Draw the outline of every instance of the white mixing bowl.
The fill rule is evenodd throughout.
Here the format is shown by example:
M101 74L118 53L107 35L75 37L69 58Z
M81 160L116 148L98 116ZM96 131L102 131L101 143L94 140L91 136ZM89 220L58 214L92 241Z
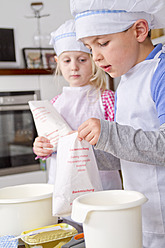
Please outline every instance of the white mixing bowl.
M99 248L103 247L124 248L142 248L142 226L141 207L148 199L141 193L136 191L120 190L108 190L106 191L101 191L89 193L78 197L73 201L72 212L71 216L73 220L78 222L83 223L83 232L84 232L86 248Z
M53 185L48 184L27 184L15 186L7 187L0 189L0 236L7 235L20 235L24 231L41 227L52 224L56 224L58 222L58 218L52 216L52 203Z

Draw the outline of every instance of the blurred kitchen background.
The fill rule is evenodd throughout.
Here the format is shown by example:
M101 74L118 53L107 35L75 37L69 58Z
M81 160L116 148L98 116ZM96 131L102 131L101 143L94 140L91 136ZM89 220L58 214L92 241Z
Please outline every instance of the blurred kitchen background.
M32 146L34 139L37 135L32 116L28 104L28 100L50 99L61 92L62 87L67 84L62 77L54 78L54 70L56 65L53 59L54 55L54 51L49 44L50 37L50 33L59 27L65 21L71 18L69 0L48 0L42 1L16 0L0 0L0 188L2 187L27 183L34 183L47 182L47 170L49 167L49 162L36 160L32 150ZM164 30L157 30L152 32L154 44L161 42L165 42ZM115 91L120 79L118 78L114 80L107 76L107 86Z
M53 61L54 51L49 44L50 34L53 31L66 20L72 18L69 7L69 1L63 0L59 1L55 0L40 1L18 0L11 1L9 0L0 0L0 187L15 185L26 183L32 183L47 182L47 171L45 162L36 160L32 150L32 144L36 135L36 131L31 113L28 104L28 100L45 99L50 99L61 92L62 86L67 84L61 76L54 81L54 74L55 62ZM42 52L42 64L39 58ZM14 60L11 55L14 51Z

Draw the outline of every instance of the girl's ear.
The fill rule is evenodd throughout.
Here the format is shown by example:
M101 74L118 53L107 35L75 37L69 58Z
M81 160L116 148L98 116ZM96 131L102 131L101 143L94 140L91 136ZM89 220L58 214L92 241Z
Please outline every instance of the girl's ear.
M55 55L54 57L56 62L58 62L58 57Z
M141 42L145 41L146 37L147 38L149 30L148 23L145 19L139 19L141 20L137 20L134 24L133 27L134 25L134 29L136 33L136 37L137 41L141 43Z

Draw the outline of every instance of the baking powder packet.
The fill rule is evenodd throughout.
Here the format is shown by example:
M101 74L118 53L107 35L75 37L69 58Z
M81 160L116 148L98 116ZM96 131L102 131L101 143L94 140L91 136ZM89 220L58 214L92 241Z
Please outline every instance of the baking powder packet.
M62 137L67 134L72 130L66 122L51 103L47 100L42 100L38 101L30 101L28 102L33 116L37 131L38 135L41 136L48 138L53 146L53 150L56 151L57 149L57 144L60 137Z
M98 169L92 146L85 140L79 141L77 137L77 132L66 136L59 139L57 150L57 163L55 179L53 197L53 216L59 216L63 217L71 215L72 206L73 200L79 196L87 193L91 193L97 191L102 190L102 186Z

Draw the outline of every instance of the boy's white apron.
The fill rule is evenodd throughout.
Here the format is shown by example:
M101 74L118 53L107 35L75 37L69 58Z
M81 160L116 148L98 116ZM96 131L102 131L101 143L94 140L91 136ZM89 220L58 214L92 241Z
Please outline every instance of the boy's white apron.
M142 210L143 222L143 247L148 248L165 248L165 176L165 167L134 163L121 160L121 166L124 184L124 188L128 190L135 190L144 193L149 200L144 205ZM116 122L123 125L129 125L136 129L142 129L145 131L154 131L159 129L159 123L156 108L151 96L151 81L154 73L158 65L160 52L153 59L144 61L138 64L122 77L117 90L117 99Z
M73 130L77 130L80 125L85 121L90 118L96 118L105 119L104 114L104 110L101 99L101 95L97 96L96 91L89 85L81 87L64 87L61 95L53 105L63 117ZM120 177L118 171L100 171L100 175L104 189L111 189L115 188L117 189L121 188L121 184ZM49 183L54 183L55 172L56 156L52 156L50 164L50 168L49 173L50 176Z

